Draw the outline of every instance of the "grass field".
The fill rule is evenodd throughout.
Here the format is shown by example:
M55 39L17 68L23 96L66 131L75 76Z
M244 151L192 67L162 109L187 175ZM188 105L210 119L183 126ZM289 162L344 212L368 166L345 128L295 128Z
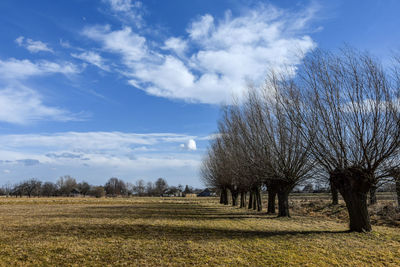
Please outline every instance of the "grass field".
M347 225L344 221L324 216L301 216L294 214L293 218L279 218L255 212L217 204L217 199L213 198L126 198L109 199L79 198L1 198L0 203L0 262L1 266L20 265L71 265L82 266L127 265L150 266L218 265L233 266L247 265L254 266L281 265L308 265L313 266L336 265L385 265L400 266L400 232L398 227L391 227L374 225L372 233L346 233Z

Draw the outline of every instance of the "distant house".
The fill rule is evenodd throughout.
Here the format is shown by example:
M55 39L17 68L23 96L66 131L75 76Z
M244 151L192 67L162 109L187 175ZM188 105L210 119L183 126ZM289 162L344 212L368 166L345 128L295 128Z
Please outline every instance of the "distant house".
M185 194L185 197L190 198L197 197L197 195L192 193L188 193L190 194Z
M201 192L198 194L197 193L197 197L208 197L212 195L211 191L207 188Z

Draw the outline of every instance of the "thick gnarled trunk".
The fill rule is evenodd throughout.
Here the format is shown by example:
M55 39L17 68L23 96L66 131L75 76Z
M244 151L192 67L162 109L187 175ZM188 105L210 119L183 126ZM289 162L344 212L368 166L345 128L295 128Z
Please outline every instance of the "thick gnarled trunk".
M289 196L290 190L279 190L277 194L278 194L278 217L290 217L289 206L289 202L288 198Z
M351 167L344 169L337 169L332 172L330 178L344 199L349 214L350 224L350 231L367 232L372 230L367 205L367 195L372 185L373 176L365 170L357 167Z
M330 178L330 187L331 191L332 205L338 205L338 191L334 184L331 180Z
M267 214L275 214L276 212L275 202L276 194L277 194L276 191L268 191L268 201Z
M275 214L276 212L276 208L275 201L278 190L278 184L276 184L272 181L268 181L270 182L267 182L268 201L267 208L267 214Z
M284 179L279 179L274 182L276 186L277 193L278 199L278 217L290 217L289 206L289 194L292 190L295 185L295 184L291 182L290 183L291 179L287 177Z
M226 188L222 188L221 191L220 200L220 204L228 205L228 193Z

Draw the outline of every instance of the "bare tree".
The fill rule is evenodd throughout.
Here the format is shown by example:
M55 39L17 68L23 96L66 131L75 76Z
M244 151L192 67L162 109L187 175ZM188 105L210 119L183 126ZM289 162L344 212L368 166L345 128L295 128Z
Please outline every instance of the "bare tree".
M223 161L226 159L223 148L223 140L219 137L212 141L208 153L203 161L201 168L201 176L204 184L209 187L216 188L220 193L220 204L228 205L228 196L229 178L229 174L227 174L228 166L226 161Z
M38 196L40 195L41 185L41 181L38 180L34 178L33 178L24 182L20 185L24 194L28 195L28 197L34 196Z
M395 84L376 60L367 54L345 48L339 54L317 51L307 57L300 71L300 80L299 84L304 90L304 102L296 108L303 119L298 128L311 141L314 156L330 175L331 182L341 194L345 202L349 213L351 231L371 231L371 226L367 206L367 193L376 185L378 177L376 173L382 165L390 166L394 157L398 156L400 136L397 103L397 89Z
M157 195L162 196L165 192L166 194L167 188L168 190L168 185L165 179L161 178L158 178L156 182L155 183L155 190Z
M311 147L310 140L304 137L297 127L300 120L298 113L287 113L292 109L284 107L287 105L299 105L300 97L298 89L294 83L284 77L279 77L273 73L270 74L267 80L261 97L256 93L250 96L249 101L253 109L256 108L260 110L256 118L256 122L262 130L260 137L262 141L260 145L264 151L268 151L264 160L264 164L268 166L266 176L266 182L267 186L274 187L278 195L278 216L290 217L288 197L293 188L300 183L309 178L314 167L314 160L310 157Z
M57 183L58 189L61 195L69 196L73 189L77 187L77 184L76 179L68 175L67 175L60 177L57 181Z
M251 154L252 150L249 149L247 141L248 135L246 135L245 128L247 127L243 112L239 105L233 105L229 107L225 107L223 116L219 123L220 138L223 145L223 152L225 169L224 173L225 177L225 181L232 197L232 205L236 206L239 194L241 195L240 207L245 207L245 200L246 192L250 191L249 207L261 211L262 208L260 190L259 189L261 185L252 163L253 158Z
M135 186L134 184L133 191L139 196L143 196L145 192L145 184L144 180L140 179L141 180L136 181Z
M51 196L55 196L57 191L57 185L51 182L46 182L42 185L41 190L41 195L44 196L50 197Z
M115 196L120 195L125 195L127 192L126 186L123 180L113 177L114 178L110 178L106 183L104 187L105 190L107 195Z
M83 181L84 182L79 183L77 186L80 192L83 196L86 196L90 190L90 186L87 182Z
M146 185L146 186L145 190L147 195L149 196L153 196L155 191L154 189L154 185L153 183L149 181Z

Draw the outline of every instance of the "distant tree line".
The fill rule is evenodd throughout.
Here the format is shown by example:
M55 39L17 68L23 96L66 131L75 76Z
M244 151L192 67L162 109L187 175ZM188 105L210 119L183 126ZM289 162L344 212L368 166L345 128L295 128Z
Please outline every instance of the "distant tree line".
M155 182L146 182L143 180L139 180L133 184L114 177L110 178L103 186L92 185L84 181L78 182L72 177L67 175L59 178L55 183L51 182L43 182L34 178L23 181L14 185L9 184L3 185L0 189L0 195L20 197L24 196L31 197L51 197L62 196L66 197L73 196L83 196L102 197L106 196L110 197L123 196L184 196L187 194L198 193L202 191L199 189L194 189L193 187L186 185L185 188L181 185L175 186L169 186L166 180L162 178L158 178Z
M302 63L297 67L295 76L293 69L278 73L270 72L262 88L250 88L247 97L242 101L223 108L216 138L211 143L201 169L202 177L207 186L216 188L220 193L220 203L228 205L228 192L233 205L262 211L261 189L266 187L268 194L268 213L275 214L275 197L278 197L278 216L290 217L288 199L289 193L300 184L315 183L329 184L332 195L332 204L338 204L338 192L342 196L349 213L350 231L371 231L371 226L367 206L368 194L370 204L376 203L376 191L378 186L389 183L395 184L400 206L400 59L395 57L393 68L384 67L371 55L347 47L336 53L318 50L306 56Z

